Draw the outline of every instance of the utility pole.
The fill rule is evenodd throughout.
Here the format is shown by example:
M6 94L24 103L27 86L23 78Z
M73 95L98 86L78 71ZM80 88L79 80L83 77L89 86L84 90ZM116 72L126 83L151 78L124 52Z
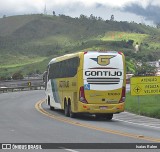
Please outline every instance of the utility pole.
M47 9L46 4L45 2L44 11L44 15L47 15Z

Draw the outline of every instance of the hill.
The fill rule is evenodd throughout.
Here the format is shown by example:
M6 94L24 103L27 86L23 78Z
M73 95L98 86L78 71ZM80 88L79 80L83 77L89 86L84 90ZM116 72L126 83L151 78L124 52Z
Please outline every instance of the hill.
M72 18L68 16L62 15L56 16L52 16L40 14L36 14L32 15L21 15L17 16L5 17L0 19L0 77L10 77L15 72L19 71L26 75L34 73L43 73L48 61L53 57L72 52L95 49L101 49L110 50L123 51L126 56L128 68L129 71L134 71L135 70L131 60L152 61L160 58L160 43L159 45L160 37L159 39L160 30L155 28L140 24L134 23L111 21L107 20L105 21L92 15L89 17L82 15L78 18ZM139 53L136 54L134 51L134 47L137 43L140 46Z

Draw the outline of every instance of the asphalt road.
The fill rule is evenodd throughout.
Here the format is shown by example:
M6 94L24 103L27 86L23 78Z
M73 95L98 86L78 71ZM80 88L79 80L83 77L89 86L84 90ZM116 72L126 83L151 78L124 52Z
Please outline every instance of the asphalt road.
M34 91L29 91L9 93L0 94L0 143L137 143L141 144L148 143L155 143L160 142L160 121L156 119L152 119L131 114L127 113L126 112L118 115L114 115L113 121L97 120L93 117L86 116L82 116L74 119L70 118L66 118L62 112L58 110L53 111L49 110L49 107L42 103L42 107L45 114L36 110L35 105L38 101L43 100L45 95L43 90L38 90ZM40 150L43 151L60 151L64 152L69 151L74 152L95 151L93 152L102 151L118 151L116 150L107 149L102 150L68 149L62 146L62 149L57 150ZM135 151L146 151L146 149L129 150L130 152ZM159 151L159 149L152 150L150 149L147 151ZM120 151L129 151L127 150L117 150ZM9 150L12 151L17 151L15 150Z

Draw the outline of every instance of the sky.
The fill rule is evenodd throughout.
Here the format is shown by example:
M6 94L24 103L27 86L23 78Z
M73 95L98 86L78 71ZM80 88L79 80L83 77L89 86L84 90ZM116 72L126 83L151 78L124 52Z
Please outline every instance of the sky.
M9 16L28 14L39 14L44 13L45 7L46 5L46 11L48 15L52 15L53 11L55 11L56 15L62 14L73 17L78 17L82 14L88 16L88 17L92 14L95 16L103 18L104 20L108 20L110 19L112 14L114 15L114 19L117 21L127 21L131 22L133 21L139 23L144 23L148 25L155 25L159 23L160 23L160 0L0 0L0 17L3 17L4 15Z

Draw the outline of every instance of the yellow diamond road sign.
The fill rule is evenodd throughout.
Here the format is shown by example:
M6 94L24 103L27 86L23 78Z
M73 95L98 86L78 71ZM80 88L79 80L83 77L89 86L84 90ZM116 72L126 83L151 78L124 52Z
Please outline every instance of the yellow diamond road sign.
M160 76L154 76L150 77L151 76L147 77L132 77L131 80L131 95L136 95L134 96L143 95L151 95L160 94Z
M138 94L143 90L138 86L137 85L134 89L134 91L137 95Z

